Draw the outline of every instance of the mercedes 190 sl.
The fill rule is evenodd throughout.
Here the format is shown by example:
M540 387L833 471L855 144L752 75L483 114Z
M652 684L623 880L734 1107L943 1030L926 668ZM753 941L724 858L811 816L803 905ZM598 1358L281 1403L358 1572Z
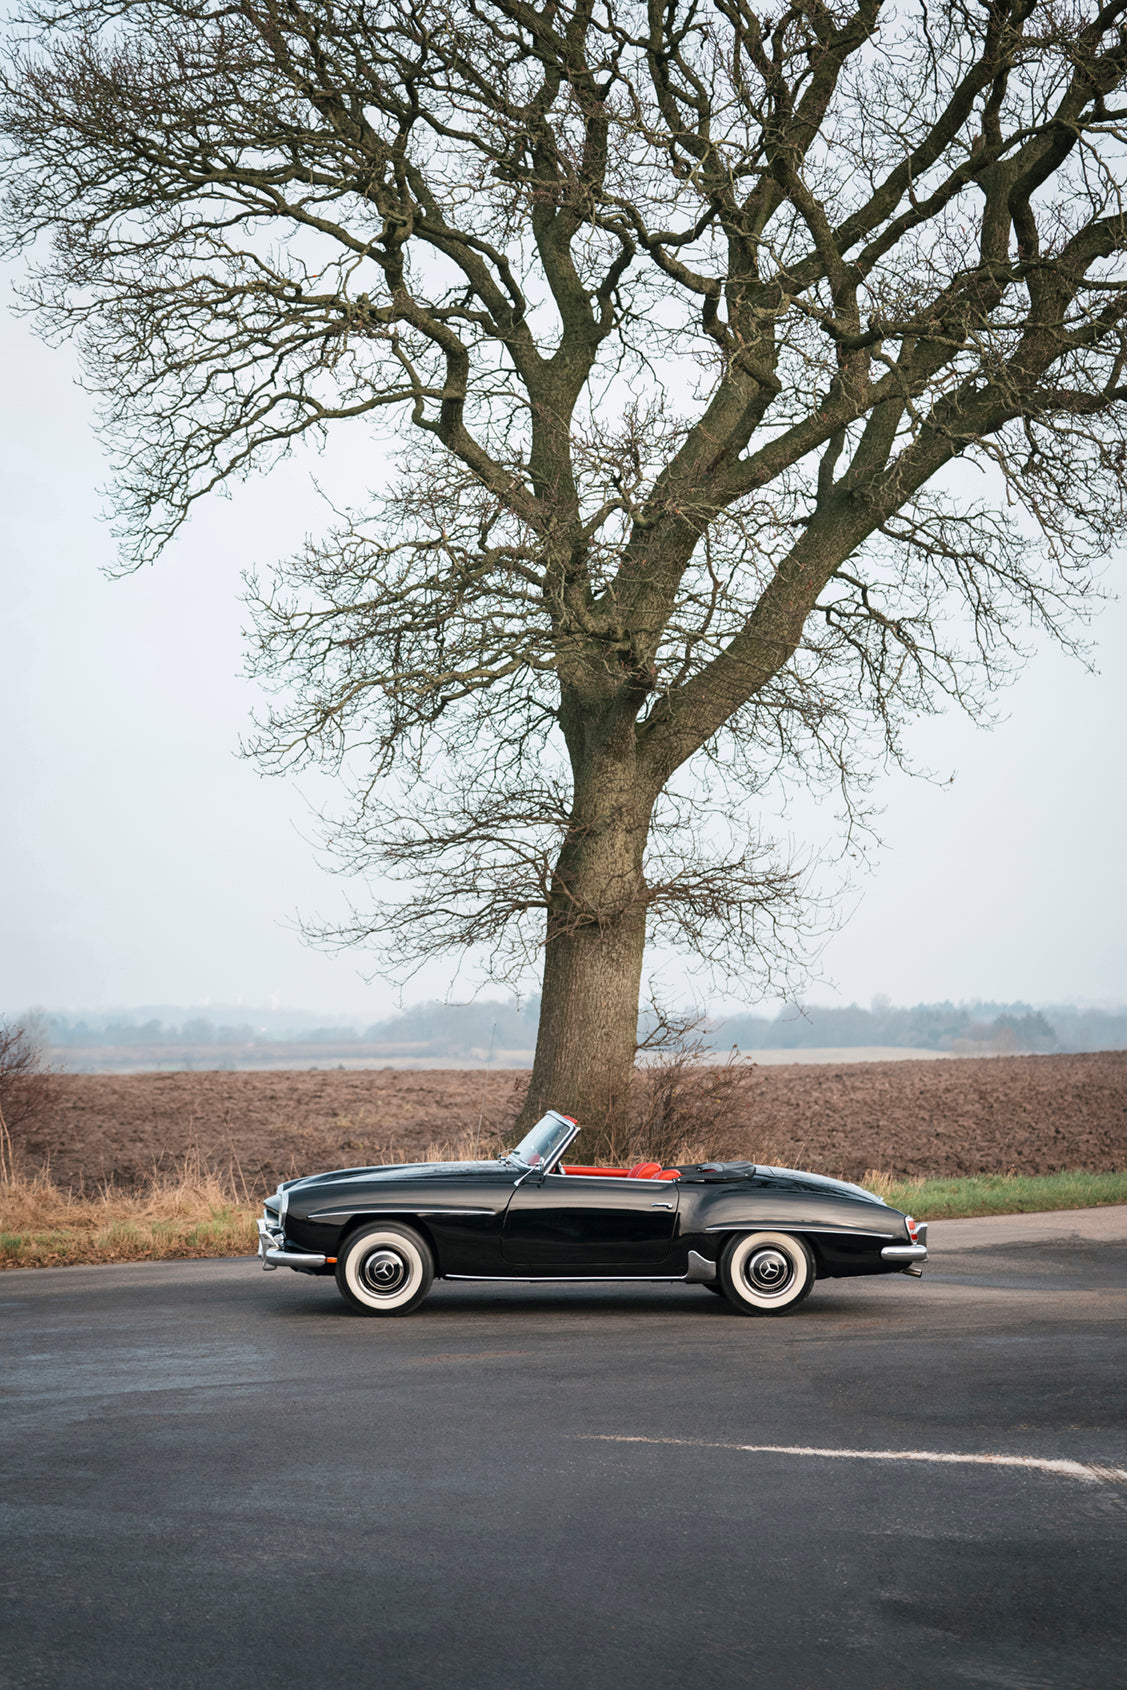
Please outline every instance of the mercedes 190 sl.
M422 1302L435 1279L525 1282L656 1281L699 1284L745 1315L787 1315L807 1297L816 1279L899 1272L918 1276L927 1257L926 1228L860 1186L810 1173L732 1160L665 1168L652 1160L621 1169L564 1163L563 1156L580 1129L575 1119L550 1109L514 1148L491 1161L442 1162L343 1169L285 1181L268 1200L258 1225L262 1266L335 1277L340 1294L354 1310L370 1316L405 1316Z

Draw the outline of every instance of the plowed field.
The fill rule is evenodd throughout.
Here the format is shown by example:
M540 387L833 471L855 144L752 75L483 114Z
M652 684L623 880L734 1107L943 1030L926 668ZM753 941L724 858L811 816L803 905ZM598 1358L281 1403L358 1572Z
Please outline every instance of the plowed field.
M455 1140L482 1122L487 1134L510 1126L528 1080L528 1072L479 1069L73 1075L56 1078L51 1109L17 1144L31 1164L47 1163L62 1185L85 1185L106 1180L128 1187L144 1179L155 1163L197 1153L208 1162L239 1167L252 1190L294 1173L415 1156L432 1144ZM853 1178L875 1168L900 1176L1127 1169L1127 1051L1078 1055L763 1067L748 1073L742 1126L713 1152L799 1166Z

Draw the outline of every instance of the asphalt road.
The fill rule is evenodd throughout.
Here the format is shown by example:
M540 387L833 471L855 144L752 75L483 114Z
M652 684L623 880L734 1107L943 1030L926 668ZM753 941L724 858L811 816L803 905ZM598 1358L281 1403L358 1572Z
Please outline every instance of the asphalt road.
M1127 1676L1127 1433L1125 1429L1127 1243L1075 1241L944 1252L923 1278L823 1283L791 1319L747 1320L699 1287L518 1288L439 1285L416 1316L383 1323L350 1314L330 1283L231 1261L10 1273L0 1279L3 1358L0 1686L100 1690L337 1690L344 1686L470 1690L726 1690L746 1684L798 1690L931 1690L957 1683L1031 1690L1119 1690ZM906 1451L1074 1462L1081 1469L893 1459ZM858 1451L849 1458L762 1449Z

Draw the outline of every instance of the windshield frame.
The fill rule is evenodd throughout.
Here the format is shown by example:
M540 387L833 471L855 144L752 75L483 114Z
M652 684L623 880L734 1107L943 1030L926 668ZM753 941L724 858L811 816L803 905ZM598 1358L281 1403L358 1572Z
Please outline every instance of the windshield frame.
M580 1131L578 1121L556 1110L548 1109L528 1131L517 1146L506 1152L502 1159L521 1168L526 1173L547 1174L557 1167L564 1152ZM554 1129L547 1152L537 1152L535 1144L528 1143L540 1131L546 1139L550 1129ZM521 1154L527 1149L530 1155Z

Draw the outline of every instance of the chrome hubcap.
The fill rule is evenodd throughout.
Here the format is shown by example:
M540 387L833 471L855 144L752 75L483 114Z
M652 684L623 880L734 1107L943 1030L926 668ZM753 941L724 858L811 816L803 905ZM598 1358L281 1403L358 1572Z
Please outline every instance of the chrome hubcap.
M388 1247L380 1247L369 1254L361 1264L360 1277L367 1289L378 1295L389 1296L400 1291L408 1280L410 1269L406 1259L393 1249Z
M774 1247L766 1247L753 1253L745 1265L744 1274L748 1284L758 1295L778 1295L787 1289L794 1277L794 1264L785 1253Z

